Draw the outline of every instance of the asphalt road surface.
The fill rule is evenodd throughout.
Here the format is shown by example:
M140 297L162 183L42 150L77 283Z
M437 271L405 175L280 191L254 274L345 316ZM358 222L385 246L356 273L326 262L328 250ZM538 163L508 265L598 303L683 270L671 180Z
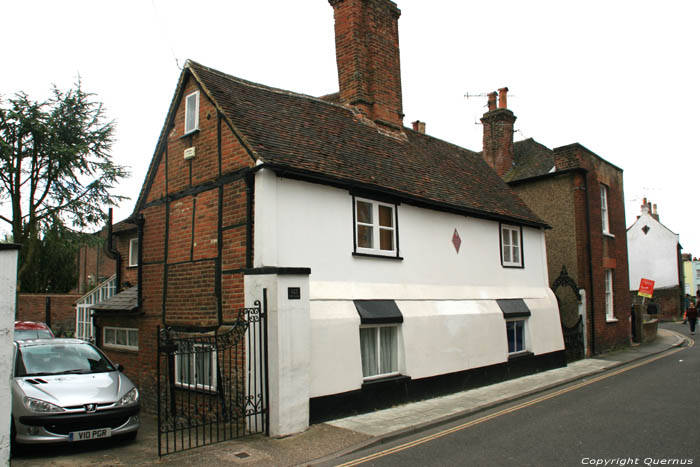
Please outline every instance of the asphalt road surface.
M589 465L606 466L645 465L700 465L700 348L691 340L687 345L639 362L520 401L471 416L437 429L333 461L330 465L397 466L559 466ZM671 322L663 327L688 335L688 326Z

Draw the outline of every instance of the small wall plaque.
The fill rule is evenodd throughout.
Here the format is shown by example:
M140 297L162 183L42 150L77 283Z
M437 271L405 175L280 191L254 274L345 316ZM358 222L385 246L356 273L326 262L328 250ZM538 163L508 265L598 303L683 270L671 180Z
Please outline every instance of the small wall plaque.
M195 157L195 148L194 146L184 150L184 159L186 160L191 159Z
M291 300L300 300L301 296L300 289L299 287L288 287L288 299Z

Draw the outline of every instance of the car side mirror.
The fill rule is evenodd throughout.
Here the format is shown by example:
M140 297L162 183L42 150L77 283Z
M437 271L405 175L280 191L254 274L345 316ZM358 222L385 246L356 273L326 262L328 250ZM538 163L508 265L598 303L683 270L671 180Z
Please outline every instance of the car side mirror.
M124 366L121 364L116 364L116 367L117 371L122 372L124 371Z

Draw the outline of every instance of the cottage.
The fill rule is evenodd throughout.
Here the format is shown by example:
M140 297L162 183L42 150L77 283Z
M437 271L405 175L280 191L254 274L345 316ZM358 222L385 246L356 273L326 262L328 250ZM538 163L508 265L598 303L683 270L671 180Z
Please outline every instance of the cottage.
M683 285L682 273L681 246L679 242L679 236L661 223L656 204L652 204L644 198L641 208L641 213L634 222L627 230L627 239L629 251L629 288L636 300L642 300L637 296L642 278L654 280L654 293L653 297L659 308L658 317L665 320L674 320L680 316L685 292Z
M547 259L550 285L557 295L560 306L562 323L571 335L567 342L568 359L573 359L627 345L630 341L630 302L628 290L627 243L622 170L578 143L551 149L531 138L517 142L513 142L515 116L507 104L508 88L501 88L498 93L489 93L488 110L481 120L484 126L483 157L529 207L553 228L546 231ZM582 343L577 336L583 334Z
M239 323L241 309L262 301L267 321L268 393L247 395L247 400L269 404L270 435L283 435L304 430L310 422L350 409L359 410L426 394L563 365L563 340L556 298L548 286L545 238L546 223L523 203L478 154L426 135L420 123L413 130L403 125L397 21L401 11L389 0L333 0L340 93L318 98L252 83L188 60L185 65L132 218L137 228L137 282L96 308L98 341L117 360L128 359L127 373L141 388L144 406L154 408L162 375L156 372L156 327L160 326L197 336L208 336ZM247 359L236 357L227 370L213 348L192 355L194 374L182 369L182 357L165 365L175 382L171 393L193 387L214 397L227 389L221 387L263 342L250 337L246 342ZM249 371L247 382L265 377Z

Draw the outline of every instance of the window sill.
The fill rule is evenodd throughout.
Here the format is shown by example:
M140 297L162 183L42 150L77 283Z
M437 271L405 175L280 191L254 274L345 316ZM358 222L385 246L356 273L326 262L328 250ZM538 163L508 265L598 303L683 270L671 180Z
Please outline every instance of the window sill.
M603 235L610 238L615 238L615 235L609 232L607 232L603 231Z
M130 348L117 346L109 344L103 344L102 348L105 350L120 352L131 354L138 354L139 352L138 348Z
M516 361L517 360L534 356L534 353L530 351L524 351L520 352L511 354L508 355L508 362Z
M607 318L606 316L606 323L615 323L619 321L617 318Z
M504 268L517 269L524 269L524 267L521 263L521 265L513 264L502 264L503 269Z
M184 139L192 136L199 133L201 129L197 128L186 133L179 137L179 139Z
M405 258L398 256L392 256L376 254L363 253L353 252L352 255L353 256L359 257L376 258L402 261Z
M399 374L397 375L393 375L382 378L372 379L368 380L364 380L362 386L363 389L371 387L375 387L380 385L398 383L406 382L411 380L411 377L409 376Z

